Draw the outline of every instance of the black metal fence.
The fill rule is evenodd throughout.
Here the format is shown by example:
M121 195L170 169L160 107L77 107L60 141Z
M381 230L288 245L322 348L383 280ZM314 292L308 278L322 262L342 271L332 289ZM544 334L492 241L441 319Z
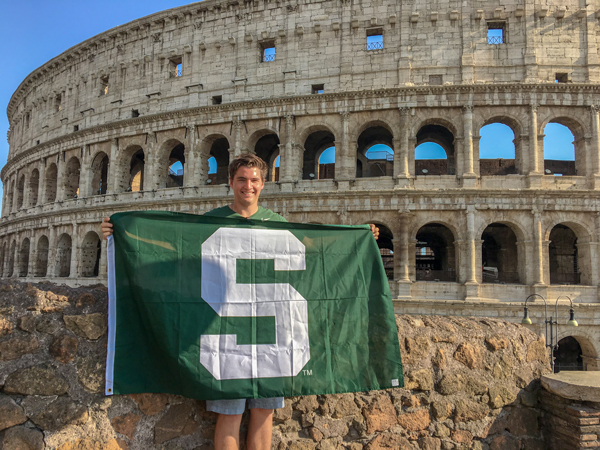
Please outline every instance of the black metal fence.
M488 44L494 45L503 44L503 37L501 36L488 36Z
M416 277L417 281L435 281L456 282L456 272L453 270L437 270L421 269L417 269L416 273Z
M377 42L375 42L367 43L367 50L378 50L383 49L383 42L381 41Z

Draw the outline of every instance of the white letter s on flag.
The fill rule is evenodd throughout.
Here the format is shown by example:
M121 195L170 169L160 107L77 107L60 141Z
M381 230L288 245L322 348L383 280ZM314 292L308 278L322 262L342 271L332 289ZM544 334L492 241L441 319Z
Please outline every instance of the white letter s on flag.
M202 244L201 296L220 317L244 317L275 316L276 344L259 344L237 345L236 335L202 335L200 345L200 363L218 380L284 377L297 375L310 359L307 302L289 283L237 284L236 279L236 259L273 259L275 271L305 270L305 246L288 230L275 230L236 228L220 228Z

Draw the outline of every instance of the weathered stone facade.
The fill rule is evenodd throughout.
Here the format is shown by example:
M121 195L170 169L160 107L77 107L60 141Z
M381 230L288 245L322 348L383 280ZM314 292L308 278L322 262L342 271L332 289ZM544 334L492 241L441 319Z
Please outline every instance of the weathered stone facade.
M490 3L366 1L268 1L222 2L211 0L158 13L108 31L75 46L28 75L8 105L10 155L1 173L4 195L0 232L0 272L3 277L42 278L77 285L105 282L106 266L99 234L99 219L117 211L143 209L202 212L227 203L226 163L244 150L258 153L272 167L261 199L290 221L345 224L375 222L382 228L381 247L399 312L492 315L518 321L522 301L534 291L552 301L564 294L574 299L580 327L574 334L561 327L560 337L575 335L582 348L586 368L598 368L600 347L600 200L600 66L598 62L598 0L583 6L579 1ZM515 160L479 159L480 128L491 123L504 123L515 133ZM543 130L550 121L568 126L575 138L575 163L564 164L544 159ZM446 160L415 161L415 147L424 142L438 142L446 151ZM371 160L364 155L371 146L381 142L393 149L393 159ZM335 168L318 164L322 151L335 146ZM502 44L488 44L488 29L502 30ZM538 302L532 305L533 317L539 317L543 309ZM381 36L379 43L366 47L369 36ZM216 173L207 173L211 156L216 161ZM275 57L265 55L274 47Z
M550 371L543 340L523 326L496 319L396 315L405 375L405 387L380 391L287 398L285 407L276 411L272 450L398 450L468 450L545 449L542 413L539 402L540 376ZM47 284L32 284L9 280L0 283L0 449L57 450L153 450L211 450L217 414L205 411L205 402L166 394L140 394L105 397L103 393L106 351L106 288L100 286L72 288ZM241 435L248 429L244 419Z

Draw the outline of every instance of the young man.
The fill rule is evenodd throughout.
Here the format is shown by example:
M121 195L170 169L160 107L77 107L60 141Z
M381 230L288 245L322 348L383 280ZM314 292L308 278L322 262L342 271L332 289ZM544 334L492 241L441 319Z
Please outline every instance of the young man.
M207 401L207 410L215 412L219 414L215 431L215 450L239 450L239 431L243 412L247 403L250 410L250 420L247 439L247 450L269 450L271 446L273 414L273 410L285 406L283 397L276 398L227 400ZM268 169L266 163L256 155L246 153L233 160L229 166L229 181L234 194L233 203L206 213L211 216L244 219L280 221L286 221L283 217L258 205L259 197L264 185ZM109 222L109 218L105 218L101 225L102 231L105 239L112 234L112 226ZM378 238L379 230L375 225L371 225L371 229L375 238Z

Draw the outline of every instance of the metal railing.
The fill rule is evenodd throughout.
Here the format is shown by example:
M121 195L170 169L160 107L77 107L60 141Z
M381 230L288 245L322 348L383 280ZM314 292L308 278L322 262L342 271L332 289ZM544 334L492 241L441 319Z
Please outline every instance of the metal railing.
M371 152L367 152L366 157L367 155L367 159L372 161L375 160L380 160L393 161L394 157L393 153L390 153L386 151L373 151Z
M367 50L378 50L383 49L383 42L381 41L377 42L375 42L367 43Z
M274 61L275 57L275 54L270 54L268 55L263 55L263 62L270 62Z
M550 272L550 284L559 284L563 285L580 284L581 273L572 273Z
M416 273L416 277L417 281L439 281L456 282L456 272L453 270L437 270L421 269L417 269Z
M488 44L493 45L504 44L502 36L489 36L488 39Z
M482 279L483 283L505 283L516 284L520 282L519 276L518 272L502 272L500 271L496 273L487 271L482 271Z

